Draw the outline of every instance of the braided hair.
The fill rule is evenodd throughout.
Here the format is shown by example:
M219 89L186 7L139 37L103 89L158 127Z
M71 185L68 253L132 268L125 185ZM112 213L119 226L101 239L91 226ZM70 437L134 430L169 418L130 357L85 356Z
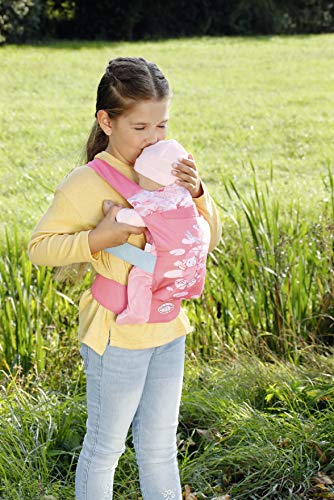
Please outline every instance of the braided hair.
M155 63L149 62L141 57L118 57L110 61L102 77L98 86L96 104L95 121L86 145L86 160L91 161L96 154L106 149L108 142L108 137L101 128L96 118L98 110L105 110L110 118L115 118L121 115L126 111L132 108L138 101L154 99L158 101L169 97L170 93L168 81Z

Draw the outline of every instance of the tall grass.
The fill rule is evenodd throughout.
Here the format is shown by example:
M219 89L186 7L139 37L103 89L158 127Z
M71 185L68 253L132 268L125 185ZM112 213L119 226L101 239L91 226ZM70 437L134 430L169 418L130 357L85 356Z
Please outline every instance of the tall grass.
M183 473L184 482L196 485L196 490L206 493L230 493L233 499L276 499L319 498L311 492L314 478L320 470L329 475L333 474L333 449L331 435L334 430L333 408L333 360L320 357L309 359L309 364L304 367L274 360L270 363L264 363L254 357L226 357L223 361L213 358L210 364L198 359L187 366L181 409L181 434L184 440L182 457L184 466ZM330 498L331 493L324 487L324 498Z
M60 498L71 498L70 489L66 484L71 481L75 467L74 462L77 458L78 452L85 423L85 407L83 397L78 395L62 395L46 391L39 385L30 386L30 391L23 387L17 374L13 378L5 377L6 390L2 389L1 393L2 406L0 424L1 442L0 465L0 491L6 500L29 499L37 499L51 493Z
M318 356L302 366L276 361L266 363L249 356L213 358L210 364L191 356L187 356L177 441L182 488L188 483L196 499L212 499L228 493L234 499L269 499L274 500L306 498L332 498L333 485L324 486L318 492L314 489L319 473L332 477L334 470L334 453L332 439L334 424L333 359ZM75 374L77 386L68 393L60 393L48 388L55 373L49 371L49 380L21 375L4 376L0 391L0 497L9 500L25 499L30 500L45 499L51 494L54 500L74 499L74 473L85 430L86 412L80 366L77 362L79 370ZM138 473L130 430L127 441L127 450L120 460L115 477L115 499L141 500Z
M330 168L325 183L328 194L327 208L312 220L303 218L303 212L296 202L286 206L275 195L273 183L268 183L259 188L254 170L252 191L245 193L240 191L232 179L223 181L230 205L221 207L224 211L223 237L220 247L209 257L206 289L202 298L186 305L190 318L195 330L190 339L190 348L196 353L212 356L225 350L237 351L246 348L264 358L271 352L296 362L310 349L319 348L323 341L333 344L332 337L334 282L333 247L334 182ZM39 372L45 368L47 350L57 345L57 337L62 334L69 335L76 330L77 322L77 301L79 293L89 286L89 274L81 286L71 290L52 281L51 268L33 266L27 257L25 244L18 240L16 232L11 240L6 232L6 247L0 265L0 278L1 286L0 301L1 365L7 369L19 363L27 372L33 363Z
M45 267L35 267L28 258L25 242L19 240L16 228L10 238L6 229L5 238L5 244L0 261L0 333L1 337L0 346L0 367L9 370L19 364L26 373L34 364L39 372L45 368L46 358L46 351L51 349L60 333L67 335L66 329L74 323L76 311L73 300L58 289L56 284L52 279L52 269Z
M209 260L207 286L203 298L189 306L189 312L196 327L193 347L209 355L220 347L232 349L242 345L262 356L270 351L296 362L305 350L318 346L325 340L334 345L331 336L334 309L333 222L333 176L329 168L326 185L329 192L328 203L323 213L315 214L313 219L303 217L303 209L293 200L289 205L275 196L274 183L267 183L260 188L253 168L253 191L242 193L231 179L223 181L230 205L221 207L225 211L222 244Z

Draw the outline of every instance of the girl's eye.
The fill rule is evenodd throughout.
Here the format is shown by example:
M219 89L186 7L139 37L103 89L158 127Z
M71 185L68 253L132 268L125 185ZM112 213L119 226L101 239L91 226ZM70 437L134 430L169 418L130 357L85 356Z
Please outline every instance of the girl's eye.
M158 126L158 128L166 128L167 126L167 124L162 125ZM136 128L135 126L135 130L143 130L146 128L144 127Z

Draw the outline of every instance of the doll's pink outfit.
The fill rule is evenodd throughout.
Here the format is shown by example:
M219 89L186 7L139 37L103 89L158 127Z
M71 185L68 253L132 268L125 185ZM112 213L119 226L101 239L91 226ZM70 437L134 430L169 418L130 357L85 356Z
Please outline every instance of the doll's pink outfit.
M153 274L134 266L129 274L128 287L98 275L92 286L92 294L97 301L117 314L116 322L122 324L135 324L149 322L169 322L179 314L182 299L198 298L204 289L206 261L210 239L210 230L207 221L199 214L190 194L185 188L174 183L175 177L169 174L172 183L155 191L148 191L141 188L101 159L97 159L87 164L92 168L128 200L147 228L146 238L157 258ZM160 141L154 145L146 148L138 159L149 164L151 170L149 175L144 174L141 162L136 170L151 178L155 171L161 172L156 154L173 146L175 151L175 141ZM155 159L155 166L152 165L151 159ZM181 155L178 149L178 154L174 161Z

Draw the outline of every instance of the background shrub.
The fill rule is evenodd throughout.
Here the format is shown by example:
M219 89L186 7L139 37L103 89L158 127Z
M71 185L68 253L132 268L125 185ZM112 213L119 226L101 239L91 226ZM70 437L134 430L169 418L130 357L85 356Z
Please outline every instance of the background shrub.
M195 36L252 35L310 33L332 32L334 28L334 3L323 0L236 0L226 3L218 2L214 0L184 0L180 2L176 0L165 2L161 0L98 0L45 0L0 0L0 43L11 42L19 43L44 38L74 38L92 40L96 39L107 40L132 40Z
M38 38L40 35L41 23L43 16L42 0L0 0L0 43L10 42L21 43L31 39Z

